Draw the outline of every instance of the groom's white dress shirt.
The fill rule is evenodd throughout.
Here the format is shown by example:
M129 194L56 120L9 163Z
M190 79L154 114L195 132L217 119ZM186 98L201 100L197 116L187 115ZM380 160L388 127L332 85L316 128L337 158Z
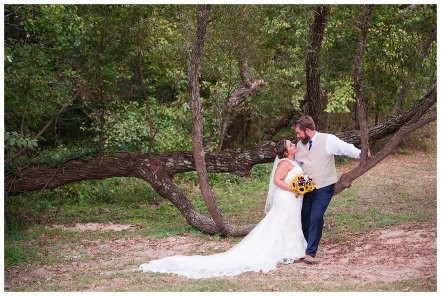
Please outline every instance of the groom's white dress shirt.
M352 144L347 143L332 134L327 134L326 141L326 153L329 155L344 155L353 158L360 158L360 156L361 150L357 148ZM320 132L316 132L312 139L312 145L314 145L314 142L317 137L319 133Z

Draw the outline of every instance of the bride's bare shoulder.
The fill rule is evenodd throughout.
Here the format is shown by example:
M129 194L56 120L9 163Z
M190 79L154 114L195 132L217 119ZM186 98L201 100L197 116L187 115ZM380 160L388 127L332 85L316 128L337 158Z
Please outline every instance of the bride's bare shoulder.
M293 164L290 160L286 159L282 159L278 164L278 166L291 167L293 166Z

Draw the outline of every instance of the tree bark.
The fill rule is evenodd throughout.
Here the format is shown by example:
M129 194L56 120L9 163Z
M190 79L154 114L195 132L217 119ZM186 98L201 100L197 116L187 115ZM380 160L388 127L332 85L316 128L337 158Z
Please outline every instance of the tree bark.
M359 44L358 48L357 53L354 59L354 70L353 72L354 86L356 97L356 101L358 117L358 121L360 129L361 151L360 160L360 166L366 165L368 154L368 150L369 146L368 141L368 133L366 115L366 109L365 107L363 89L361 79L361 61L363 56L365 52L366 42L368 33L369 23L373 9L373 5L367 5L363 17Z
M431 122L436 120L436 113L434 112L425 116L417 121L405 125L399 128L398 132L394 134L391 140L387 143L383 149L372 158L366 161L366 163L362 166L358 166L352 170L346 173L342 174L339 180L336 184L334 190L334 195L338 194L346 188L351 186L352 181L356 179L375 166L392 153L406 135Z
M381 124L369 128L368 135L369 141L375 141L386 137L398 131L400 127L406 124L416 116L420 118L437 102L437 96L436 89L437 91L436 82L429 87L429 88L426 94L410 108L398 115L392 114ZM337 136L347 142L356 145L360 145L360 133L358 129L339 133L338 132Z
M417 112L414 112L406 123L400 127L389 142L379 151L375 157L368 159L368 133L366 121L360 70L361 64L361 59L364 53L368 32L369 21L373 10L373 5L367 5L365 9L363 19L358 50L354 60L354 82L357 101L357 107L360 130L361 146L361 160L359 165L355 168L341 176L334 189L334 194L337 194L346 188L351 186L351 182L372 168L389 155L391 154L405 136L411 132L436 119L436 113L421 115Z
M170 176L179 173L195 171L195 165L192 152L186 151L158 154L142 154L138 156L143 159L143 163L138 162L137 153L116 153L104 155L101 162L97 156L85 161L77 159L70 159L56 167L45 165L34 165L19 168L16 174L5 174L5 190L8 195L16 195L26 192L44 189L47 182L46 188L55 188L62 185L77 181L115 177L128 177L137 176L133 171L138 169L155 176L156 170L150 170L151 162L160 164L161 170ZM275 142L266 142L239 149L222 151L219 155L213 154L206 154L205 158L207 171L219 173L233 173L240 176L248 175L253 166L257 164L273 162L274 158L274 151ZM418 102L398 116L392 116L379 125L369 128L368 136L370 141L378 140L394 134L403 126L417 122L426 115L437 100L437 87L435 82L430 87L427 93ZM336 136L348 143L359 145L360 141L359 131L355 130L336 134ZM144 163L150 164L150 166L143 167ZM54 174L52 181L48 182ZM436 118L431 117L434 121Z
M310 115L314 120L318 128L320 125L320 115L323 109L323 102L322 91L320 85L320 81L319 60L325 25L330 9L329 5L321 5L316 9L314 21L310 28L309 40L307 49L306 62L306 95L303 106L304 113Z

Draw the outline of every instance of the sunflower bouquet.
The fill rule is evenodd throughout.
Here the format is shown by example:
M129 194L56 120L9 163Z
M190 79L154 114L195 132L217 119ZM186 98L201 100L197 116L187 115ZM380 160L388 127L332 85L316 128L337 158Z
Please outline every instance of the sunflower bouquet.
M301 195L312 191L315 189L315 185L311 177L310 177L305 174L301 175L298 175L293 178L290 182L291 189L297 193Z

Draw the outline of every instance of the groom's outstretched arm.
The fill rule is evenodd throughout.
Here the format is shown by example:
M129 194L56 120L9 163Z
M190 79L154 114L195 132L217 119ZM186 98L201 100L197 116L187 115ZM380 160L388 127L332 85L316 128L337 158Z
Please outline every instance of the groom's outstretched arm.
M343 155L348 157L355 158L359 159L361 154L361 150L357 148L352 144L345 142L334 135L330 134L328 134L326 141L326 152L330 155Z

